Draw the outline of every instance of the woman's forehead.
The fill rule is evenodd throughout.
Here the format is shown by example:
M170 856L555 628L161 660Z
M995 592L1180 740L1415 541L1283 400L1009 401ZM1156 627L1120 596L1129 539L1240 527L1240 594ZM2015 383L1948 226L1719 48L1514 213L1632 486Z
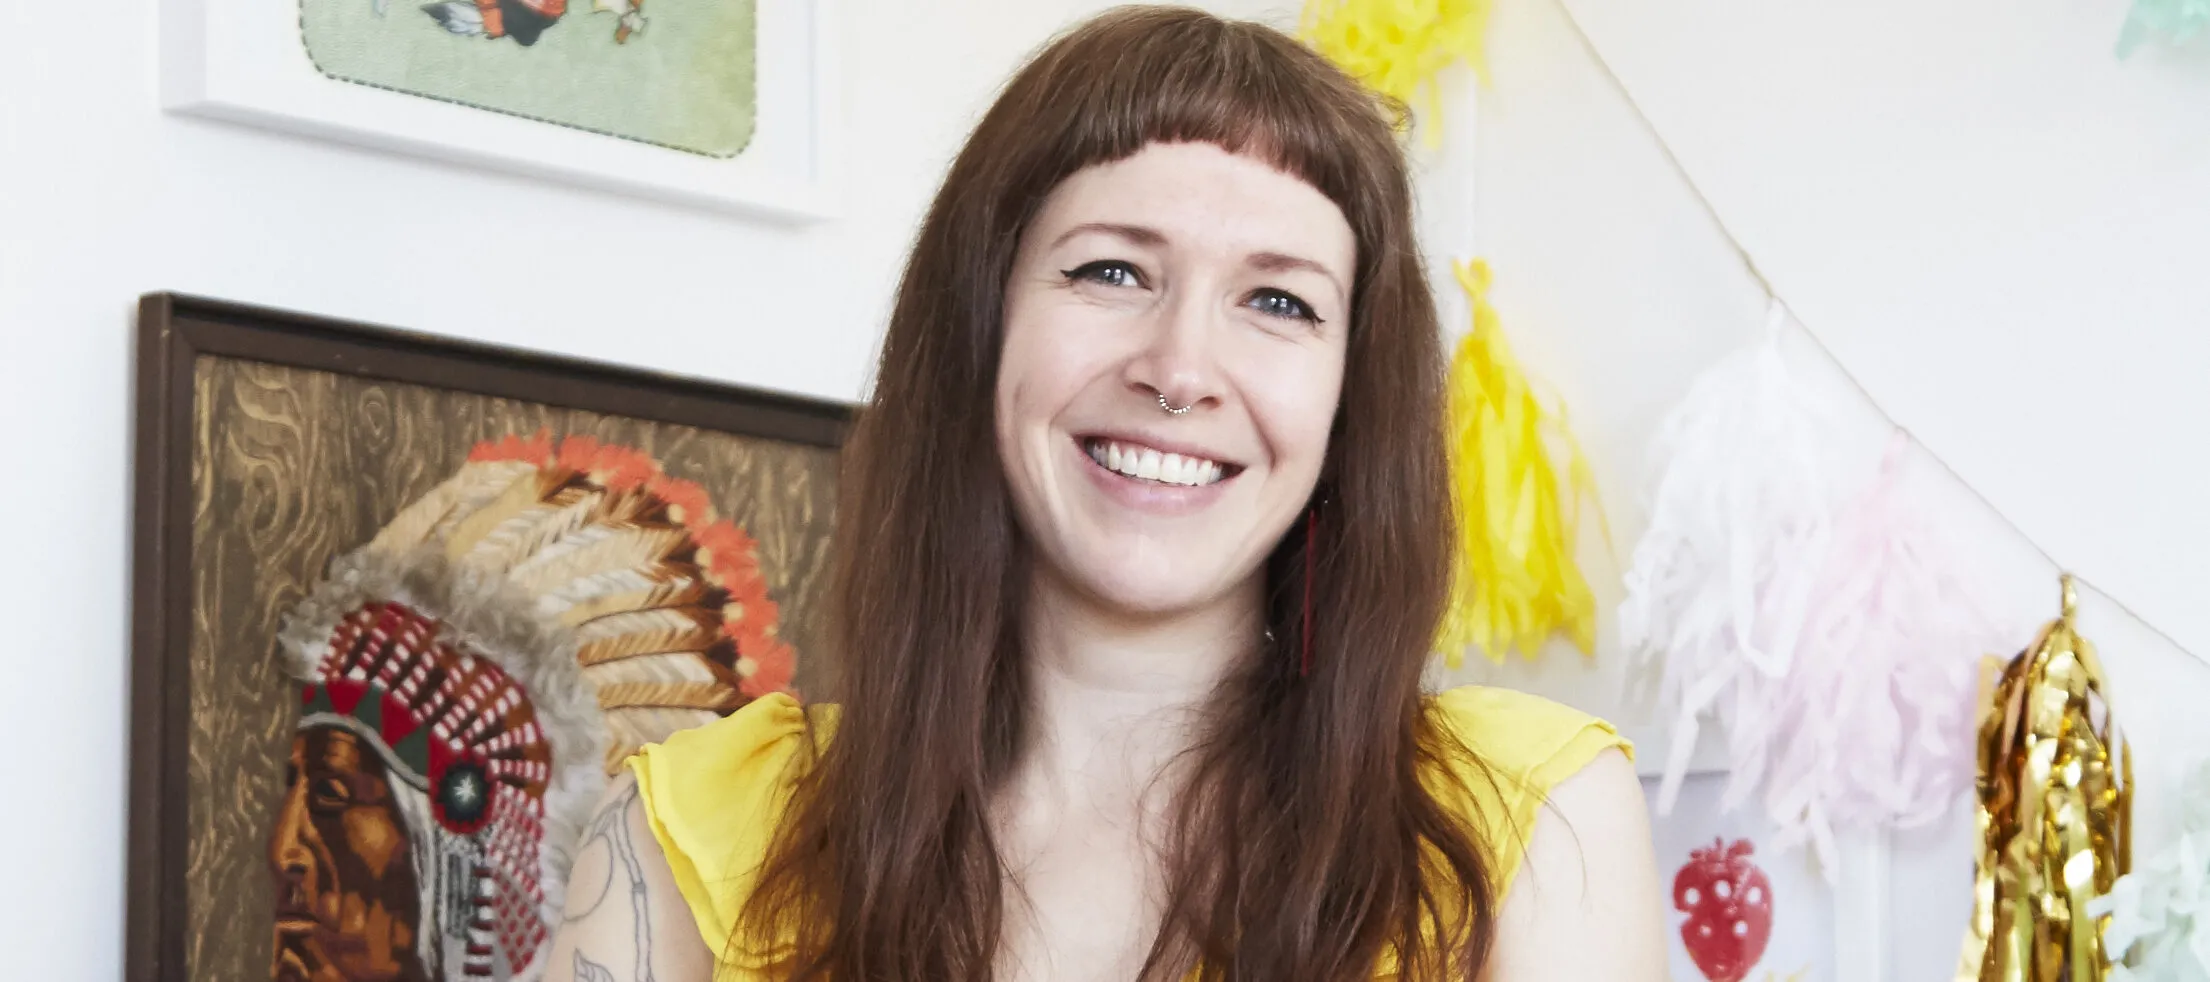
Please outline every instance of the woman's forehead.
M1025 236L1031 249L1048 252L1067 244L1118 241L1121 245L1252 264L1277 273L1307 269L1332 281L1339 290L1347 290L1355 269L1356 241L1349 224L1335 203L1305 182L1254 156L1232 153L1207 144L1155 144L1130 157L1085 168L1063 181L1047 200Z

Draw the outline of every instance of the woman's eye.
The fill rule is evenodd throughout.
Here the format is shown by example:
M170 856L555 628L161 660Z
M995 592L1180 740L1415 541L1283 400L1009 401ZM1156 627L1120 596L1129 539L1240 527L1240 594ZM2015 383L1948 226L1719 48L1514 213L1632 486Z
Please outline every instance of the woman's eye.
M1086 281L1114 287L1142 286L1141 276L1131 264L1117 260L1099 260L1061 272L1069 281Z
M1266 315L1283 318L1302 320L1315 324L1322 323L1311 307L1295 296L1280 290L1270 288L1259 290L1246 304Z

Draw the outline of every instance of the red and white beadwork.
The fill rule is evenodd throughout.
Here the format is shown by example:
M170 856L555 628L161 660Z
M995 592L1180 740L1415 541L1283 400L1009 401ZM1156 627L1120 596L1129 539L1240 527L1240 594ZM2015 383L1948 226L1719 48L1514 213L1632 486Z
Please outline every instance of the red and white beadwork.
M544 795L551 775L552 755L527 692L500 666L441 641L438 622L404 603L382 601L363 604L337 624L320 665L320 682L309 685L304 697L312 703L319 684L335 709L373 727L405 779L428 792L440 830L452 838L440 842L440 852L470 854L474 882L468 888L470 941L462 969L468 977L492 977L495 956L502 953L511 973L519 975L530 966L547 936L539 874L544 838Z

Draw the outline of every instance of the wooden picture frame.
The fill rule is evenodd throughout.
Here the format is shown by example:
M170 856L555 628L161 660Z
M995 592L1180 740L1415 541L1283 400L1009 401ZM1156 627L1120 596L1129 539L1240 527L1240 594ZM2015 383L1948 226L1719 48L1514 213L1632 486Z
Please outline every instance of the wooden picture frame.
M188 965L187 946L209 943L188 931L187 859L195 826L191 801L194 748L194 640L208 629L195 621L195 576L206 575L213 559L195 554L195 523L205 519L207 461L194 462L213 425L201 412L204 374L223 366L399 395L513 409L520 420L531 414L664 434L700 451L754 453L791 473L829 476L804 488L806 508L833 497L834 458L855 411L854 406L212 300L164 293L145 296L140 303L136 370L135 507L132 529L128 889L125 972L127 982L182 982L236 972ZM826 526L769 533L806 546L809 571ZM764 466L752 487L768 487L782 472ZM427 427L458 426L441 418L419 421ZM334 555L353 545L339 540L327 548ZM491 427L488 413L469 425Z

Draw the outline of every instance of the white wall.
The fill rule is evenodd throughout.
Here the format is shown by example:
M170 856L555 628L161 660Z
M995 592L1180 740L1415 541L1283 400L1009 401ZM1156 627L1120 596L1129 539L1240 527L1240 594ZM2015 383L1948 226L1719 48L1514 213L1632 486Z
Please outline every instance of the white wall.
M2100 98L2116 87L2151 103L2111 108L2124 123L2087 127L2080 93L2047 100L2029 135L2011 110L1950 120L1951 130L1885 132L1863 147L1841 147L1874 100L1854 98L1898 61L1880 38L1901 34L1924 102L1947 106L1966 97L1921 76L2016 72L2035 53L2076 41L2106 60L2116 21L2094 22L2074 4L1974 5L2009 51L1957 34L1958 13L1906 17L1897 4L1851 7L1710 1L1647 6L1589 0L1515 0L1497 5L1490 42L1494 84L1471 99L1463 80L1449 125L1476 135L1429 165L1437 181L1467 184L1476 227L1469 239L1496 268L1495 302L1525 363L1563 395L1595 468L1618 548L1614 558L1592 536L1582 554L1605 615L1593 663L1557 642L1535 664L1471 665L1456 677L1529 688L1631 724L1645 722L1627 699L1614 618L1620 566L1643 526L1644 451L1664 410L1720 355L1757 337L1767 295L1666 153L1677 128L1692 149L1689 169L1729 222L1760 233L1746 245L1808 327L1785 346L1797 376L1854 404L1853 439L1867 452L1886 436L1890 416L1943 454L1915 458L1935 475L1930 496L2020 642L2057 610L2055 552L2096 583L2149 584L2163 599L2201 595L2200 489L2210 476L2200 452L2201 344L2203 276L2154 278L2171 256L2170 222L2192 222L2195 265L2210 257L2198 219L2210 205L2210 147L2199 110L2210 75L2149 56L2123 81L2099 61L2087 75ZM2209 736L2210 669L2111 597L2091 590L2082 595L2080 626L2101 648L2140 767L2136 812L2142 859L2172 838L2177 777ZM1885 873L1886 962L1849 979L1950 979L1970 902L1970 817L1960 810L1945 827L1896 839ZM1906 203L1820 197L1832 153L1905 154L1949 175L2022 140L2038 145L2089 142L2057 161L2078 170L2052 177L2023 160L1975 205L2001 199L2032 173L2044 200L2070 203L2061 227L2105 230L2083 242L2048 242L2039 211L1950 214L1907 181L1882 186ZM2158 124L2169 126L2152 169L2171 180L2131 212L2108 201L2117 173L2100 167ZM2064 272L2036 267L2030 293L2001 294L1989 281L2025 247L1989 230L2009 222L2074 261ZM1623 90L1596 57L1616 46L1632 69ZM1568 7L1607 28L1592 49L1576 31ZM1972 486L1940 471L1954 456L1972 464ZM1893 245L1924 267L1898 271L1880 254ZM2107 301L2131 319L2084 318L2081 311ZM1666 107L1653 131L1634 103ZM2171 170L2171 157L2190 154L2192 171ZM2077 68L2086 55L2048 60Z
M2210 515L2199 504L2210 487L2210 445L2199 438L2210 413L2201 367L2210 363L2210 237L2210 52L2150 44L2123 62L2111 52L2128 0L1871 0L1843 5L1687 0L1659 5L1608 0L1565 0L1601 53L1762 268L1874 396L2049 551L2127 601L2190 649L2210 652Z
M122 935L131 326L136 296L152 290L179 290L838 398L860 395L888 293L921 208L973 117L1020 56L1100 0L838 0L850 181L845 220L799 231L752 225L731 218L161 114L156 101L156 0L121 0L84 22L27 3L0 3L0 35L15 39L0 66L0 417L14 422L5 445L15 476L0 485L0 511L16 516L0 581L0 716L18 749L0 757L0 841L11 845L0 905L1 976L28 979L107 979L119 975ZM1254 13L1274 5L1246 2L1222 6Z

